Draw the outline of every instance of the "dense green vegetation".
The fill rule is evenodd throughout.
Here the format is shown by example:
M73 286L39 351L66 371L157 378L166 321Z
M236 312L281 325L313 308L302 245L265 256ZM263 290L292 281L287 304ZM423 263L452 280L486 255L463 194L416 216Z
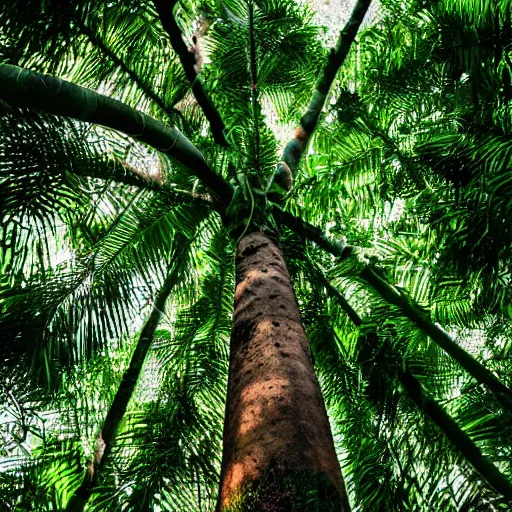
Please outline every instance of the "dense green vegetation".
M279 238L295 289L317 368L352 511L506 511L512 502L512 0L382 0L355 40L344 32L337 47L347 57L333 58L312 8L291 0L122 1L9 0L0 4L0 510L64 510L105 442L98 438L107 417L118 417L86 510L144 510L208 511L216 507L233 301L236 242L248 229L263 228ZM287 193L280 186L265 200L263 193L282 160L295 167L293 188ZM298 150L293 131L306 111L321 103L323 110L316 125L306 114L301 123L311 132L306 146ZM334 65L342 65L325 99L318 95ZM369 2L361 1L353 14L364 14ZM42 72L70 83L40 77Z

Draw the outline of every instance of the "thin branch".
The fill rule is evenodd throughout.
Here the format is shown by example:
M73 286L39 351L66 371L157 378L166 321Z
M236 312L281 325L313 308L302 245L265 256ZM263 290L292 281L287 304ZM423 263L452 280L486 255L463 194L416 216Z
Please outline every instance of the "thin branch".
M102 163L101 173L95 166L89 165L82 165L79 163L73 167L73 174L83 177L111 181L129 186L156 191L163 195L174 204L187 201L216 208L217 206L211 197L206 193L196 193L192 191L175 188L172 183L169 183L160 177L147 174L142 170L128 164L117 158Z
M403 314L413 322L442 349L452 357L474 378L479 382L487 386L495 395L497 399L504 408L512 410L512 391L499 380L496 376L453 340L450 335L439 326L433 322L417 303L402 294L382 277L372 267L367 267L360 275L385 301L398 307ZM274 205L273 210L274 216L291 230L315 243L328 252L340 258L345 258L353 253L353 248L330 238L319 229Z
M455 421L422 387L420 383L408 370L400 376L400 380L407 393L420 409L437 425L456 448L462 453L465 458L480 474L489 484L509 500L512 500L512 484L508 478L491 462L483 455L481 451L470 438L458 425Z
M497 377L454 341L446 331L432 321L419 305L401 293L394 287L388 283L372 267L367 267L359 276L366 282L383 298L388 302L398 307L403 314L412 321L441 348L452 357L473 377L479 382L487 386L494 394L503 407L512 410L512 391L500 381Z
M508 499L512 499L512 484L505 475L500 472L498 468L483 455L481 451L464 431L460 428L452 417L430 396L423 390L421 384L410 372L406 372L400 375L400 381L408 394L420 409L436 424L467 460L481 475L489 484L501 493ZM356 326L361 326L362 320L350 306L343 295L327 280L322 271L318 269L324 285L327 289L328 293L337 299L344 310ZM402 475L403 471L399 462Z
M259 180L260 174L259 170L260 150L259 123L258 121L259 115L258 92L258 78L257 65L254 20L254 0L249 0L249 34L250 56L251 91L252 107L253 111L254 133L255 154L256 160L256 175Z
M159 106L162 111L172 120L175 116L179 117L185 129L187 129L188 124L182 113L177 108L169 108L161 97L153 91L149 85L133 70L105 44L103 40L98 36L88 27L79 20L75 21L82 32L91 42L95 46L131 79L144 94L149 99Z
M423 390L421 384L410 372L406 372L400 375L400 381L408 394L416 404L443 432L447 437L463 455L466 459L482 476L486 481L508 499L512 499L512 483L499 470L493 463L488 460L465 432L460 428L452 417L430 396ZM329 293L338 299L342 308L349 316L356 326L360 326L362 322L359 316L352 309L342 294L326 280L325 284Z
M172 157L187 167L227 206L232 198L232 187L209 167L200 151L178 130L164 125L153 118L116 100L58 78L29 71L15 66L5 64L0 66L0 99L15 106L26 107L56 115L73 118L86 122L97 124L122 132L141 142L148 144L157 150Z
M211 101L204 88L201 80L194 68L195 62L194 54L190 53L184 41L182 33L173 15L173 9L177 0L152 0L158 13L163 27L169 35L169 39L172 46L179 58L183 67L186 76L191 86L194 95L205 116L209 122L211 131L215 141L224 146L228 145L224 135L225 126L221 118L219 113Z
M73 167L73 173L77 176L96 179L109 180L129 186L154 190L163 191L166 185L158 176L146 174L140 169L138 169L117 158L113 158L105 162L101 162L101 168L85 163L80 162Z
M316 127L330 89L340 68L343 64L372 0L358 0L349 20L341 32L335 48L331 49L329 56L316 84L316 88L307 110L302 117L294 137L286 146L283 152L280 165L276 172L277 176L286 172L286 167L295 175L301 158Z
M361 318L348 302L346 298L328 279L321 268L313 262L311 262L311 269L310 271L314 278L318 279L318 284L326 289L328 294L335 299L341 308L356 327L360 327L363 322Z
M326 280L324 284L328 292L332 297L336 299L342 309L352 321L355 326L360 327L362 324L362 320L355 310L352 307L347 300L344 295L325 278Z
M179 279L182 264L188 253L188 244L181 239L176 242L177 252L174 257L174 263L155 300L152 311L146 321L140 334L128 368L125 372L116 394L107 414L98 438L98 446L89 471L84 475L81 485L77 488L67 504L66 511L82 512L99 481L99 477L111 452L118 427L126 412L128 404L134 391L147 354L151 346L155 332L157 328L168 297Z
M299 235L313 242L323 249L339 258L344 259L352 254L353 248L342 242L329 237L319 228L310 224L302 219L290 213L285 211L278 206L274 204L272 208L272 213L277 220Z

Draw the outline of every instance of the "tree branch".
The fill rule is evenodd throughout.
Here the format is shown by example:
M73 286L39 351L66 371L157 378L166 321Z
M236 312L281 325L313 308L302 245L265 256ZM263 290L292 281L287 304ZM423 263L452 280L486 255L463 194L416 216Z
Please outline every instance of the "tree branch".
M512 499L512 484L505 475L501 473L497 467L485 457L468 435L460 428L452 417L429 395L423 389L420 382L408 370L398 377L407 393L420 409L431 419L462 454L466 459L482 476L489 484L501 493L508 499ZM350 306L343 295L323 276L325 280L324 285L327 289L329 294L337 299L344 310L356 326L361 326L362 320Z
M209 167L200 151L178 130L164 125L153 118L118 101L58 78L29 71L15 66L5 64L0 66L0 99L12 105L31 108L48 113L77 119L82 121L101 125L124 133L172 157L187 167L227 206L232 196L232 187Z
M329 91L339 70L343 64L372 0L358 0L349 20L341 32L335 48L331 49L328 59L316 83L316 89L306 111L300 120L300 124L295 133L295 137L286 145L278 168L275 174L275 180L286 190L286 182L280 182L289 171L294 177L300 161L310 139L317 125ZM291 184L287 191L291 189Z
M483 455L481 451L464 431L460 428L452 417L427 393L423 389L420 383L408 370L400 376L400 380L407 393L416 404L440 429L456 448L462 453L465 458L480 474L487 482L509 500L512 500L512 484L504 474L500 472L498 468Z
M331 297L334 298L341 308L356 327L360 327L363 322L361 318L348 302L346 298L328 279L319 265L308 261L310 265L309 273L319 286L323 286Z
M75 21L82 32L91 42L95 46L102 52L120 69L129 76L132 81L136 84L146 97L155 103L172 120L175 116L179 117L185 130L188 124L182 113L177 108L169 108L161 97L154 92L149 85L119 57L105 44L103 40L99 37L88 27L79 20Z
M128 367L124 373L121 382L103 423L98 439L102 444L102 448L95 456L89 471L84 475L81 485L77 488L67 504L66 510L70 512L82 512L99 481L99 477L111 452L119 425L125 414L130 400L134 391L147 354L150 348L164 308L170 294L180 277L180 273L183 262L187 258L189 243L181 236L176 239L176 250L173 260L172 268L161 287L154 303L153 308L142 329Z
M508 499L512 499L512 484L505 475L501 473L497 467L485 457L468 435L462 430L451 416L429 395L423 389L420 382L408 370L399 375L399 379L408 395L425 414L431 419L462 454L465 458L482 476L488 483ZM325 277L320 270L328 293L339 301L342 308L348 315L356 326L361 326L362 320L348 304L345 298Z
M276 219L293 231L304 238L308 239L313 242L326 251L342 259L346 258L352 254L353 248L337 240L328 237L320 228L316 227L286 211L274 204L272 208L272 213Z
M84 166L78 165L73 167L73 173L77 176L95 179L105 180L109 180L129 186L152 190L160 194L173 205L182 204L194 204L217 209L219 205L207 194L200 194L187 190L178 189L170 186L165 182L151 176L146 176L141 170L120 161L114 161L106 164L101 173L94 172L93 166Z
M411 299L406 297L391 285L372 268L368 266L360 275L383 299L399 308L403 315L412 321L442 349L452 357L474 378L479 382L487 386L495 395L497 399L504 408L512 411L512 391L506 386L490 371L455 342L446 331L432 321L419 305ZM273 210L274 216L290 229L303 237L308 239L335 256L343 259L352 253L353 248L326 236L319 228L315 227L274 205Z
M503 407L512 410L512 391L506 386L492 373L454 341L446 331L430 320L426 313L411 299L402 294L395 288L384 280L374 269L368 267L362 272L360 277L364 280L380 295L388 302L398 307L404 315L412 321L441 348L452 357L473 377L479 382L487 386L494 394Z
M173 9L177 0L152 0L158 13L163 27L168 34L171 45L181 61L186 77L191 85L192 91L198 103L210 124L210 128L215 141L223 146L228 145L224 135L225 126L221 118L219 113L212 103L204 88L200 78L194 68L195 62L195 58L193 54L189 52L186 44L183 39L182 33L173 15Z

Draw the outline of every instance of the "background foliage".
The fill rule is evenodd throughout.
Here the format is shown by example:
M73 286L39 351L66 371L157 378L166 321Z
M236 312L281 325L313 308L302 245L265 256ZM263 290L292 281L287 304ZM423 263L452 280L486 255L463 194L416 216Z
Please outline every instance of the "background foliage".
M0 338L0 450L0 506L7 510L61 510L80 481L95 448L95 439L168 268L179 233L191 241L189 253L165 310L110 459L108 470L89 510L212 510L218 479L234 275L233 249L202 185L180 166L118 132L0 104ZM407 0L399 3L382 0L378 14L360 33L330 95L330 100L285 207L355 247L367 262L377 262L389 278L426 309L466 349L510 387L512 383L511 302L511 167L512 33L510 0ZM323 28L316 25L310 8L287 0L257 0L255 24L261 112L251 111L247 4L240 0L180 2L175 14L189 45L201 22L208 26L199 44L204 60L200 75L226 125L230 149L216 147L151 2L21 0L0 5L0 60L57 76L105 93L182 130L202 150L212 167L230 179L234 168L252 172L256 161L264 183L309 101L320 68L326 57ZM477 384L395 307L378 298L358 275L362 262L338 262L284 229L281 240L315 358L353 510L443 510L488 511L508 508L502 497L491 488L405 393L399 378L406 366L497 466L512 479L512 422L490 393ZM362 323L355 326L329 286L341 291ZM139 183L128 170L165 182L165 189ZM260 135L259 148L254 143L256 129Z

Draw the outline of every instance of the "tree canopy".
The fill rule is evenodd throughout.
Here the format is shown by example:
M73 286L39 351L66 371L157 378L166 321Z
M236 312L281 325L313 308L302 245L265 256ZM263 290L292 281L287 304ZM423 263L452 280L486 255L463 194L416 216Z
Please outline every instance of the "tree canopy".
M0 510L64 510L107 446L108 456L86 510L139 511L213 511L218 491L233 298L236 243L253 223L280 241L311 346L352 511L506 511L512 502L512 224L512 60L512 0L383 0L369 9L369 0L350 4L345 26L318 16L314 4L285 0L84 1L18 0L0 4ZM111 439L104 439L103 422L117 415ZM132 388L121 401L119 392L131 378Z

